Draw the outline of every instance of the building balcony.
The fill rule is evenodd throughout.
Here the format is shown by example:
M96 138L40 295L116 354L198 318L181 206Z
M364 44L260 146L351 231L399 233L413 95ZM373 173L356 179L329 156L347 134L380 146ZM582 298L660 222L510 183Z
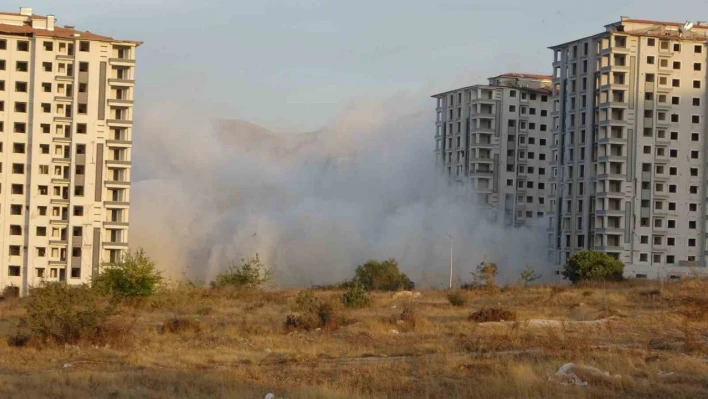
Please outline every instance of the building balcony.
M626 193L622 192L614 192L604 191L602 192L597 192L596 194L596 198L624 198Z
M126 186L130 186L130 181L116 181L108 180L104 182L108 186L119 186L123 187Z
M615 173L605 173L603 174L598 174L596 177L597 180L622 180L626 179L626 175L625 174Z
M596 235L597 234L623 234L625 230L623 229L625 228L615 227L599 227L594 229Z
M126 201L116 201L110 200L112 201L105 201L104 204L107 207L128 207L130 204L130 202Z
M597 158L597 162L626 162L626 156L618 155L604 155L602 156L598 156Z
M69 123L72 121L72 117L69 115L70 116L63 115L65 116L56 116L53 118L54 122L62 122Z
M56 76L55 74L55 80L62 82L73 82L74 78L74 76L65 75L61 75L57 74Z
M596 216L624 216L626 211L619 209L615 210L597 210L594 212Z
M121 58L110 58L108 62L112 65L123 66L132 66L136 63L135 59Z
M50 246L66 246L68 245L68 241L64 239L65 240L50 240L49 243Z
M61 205L68 204L70 202L68 198L52 198L50 201L51 204L63 204Z
M132 162L127 160L106 160L106 165L109 166L130 167L132 166Z
M128 247L128 243L126 242L118 242L108 241L104 241L103 244L104 248L107 247L123 248L127 248Z
M73 97L69 96L55 96L54 99L55 102L72 103L73 101Z
M109 106L120 106L125 107L134 105L134 101L133 100L123 99L108 99L107 102Z
M104 221L102 226L113 228L128 228L129 226L129 222L113 221Z
M55 163L69 164L71 161L71 159L67 157L54 157L56 158L52 158L52 162Z
M470 170L470 175L481 176L492 176L494 173L494 171L490 170Z
M596 251L609 252L619 252L624 251L624 247L622 246L610 246L596 245L595 248Z
M70 183L70 179L66 178L54 178L50 180L52 184L61 185L69 185Z
M67 225L69 221L68 218L54 217L52 218L50 218L50 224L53 225Z
M71 138L70 136L54 136L53 138L52 136L52 141L58 143L70 143L72 139Z
M132 120L124 119L109 119L105 122L110 126L126 127L130 127L134 124Z
M602 145L605 144L627 144L627 140L624 138L609 137L605 137L598 140L598 144Z
M132 140L106 140L106 145L110 147L122 147L126 148L132 146Z
M134 87L135 83L135 80L130 79L118 78L109 78L108 81L109 85L123 87Z

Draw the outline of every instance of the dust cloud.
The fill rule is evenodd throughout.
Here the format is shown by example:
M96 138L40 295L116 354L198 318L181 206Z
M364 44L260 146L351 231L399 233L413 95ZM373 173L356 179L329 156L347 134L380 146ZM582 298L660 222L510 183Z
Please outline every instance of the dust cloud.
M484 259L497 262L500 267L500 282L513 281L527 264L546 276L544 234L536 229L508 229L488 222L463 189L448 186L434 168L434 116L432 100L416 94L400 93L376 105L368 101L353 102L340 116L315 133L277 134L243 121L216 121L170 103L148 109L140 130L136 130L134 160L136 165L131 201L131 247L143 247L172 278L186 277L208 281L234 261L258 253L264 262L275 269L278 286L304 286L333 283L352 277L355 266L369 259L396 258L404 271L421 287L447 286L449 262L449 233L454 237L454 265L456 280L469 281L469 272Z

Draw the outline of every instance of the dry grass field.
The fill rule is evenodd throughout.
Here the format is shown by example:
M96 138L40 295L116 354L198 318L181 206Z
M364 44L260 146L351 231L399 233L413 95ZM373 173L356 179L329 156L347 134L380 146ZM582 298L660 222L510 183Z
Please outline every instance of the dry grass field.
M175 287L142 302L119 305L119 313L110 319L112 332L105 341L62 345L33 341L17 346L12 339L26 310L27 299L0 301L0 398L263 398L269 391L282 398L644 398L708 398L708 280L695 279L667 283L662 287L651 281L578 286L541 286L460 292L462 306L452 306L445 291L421 291L419 296L389 293L372 293L370 307L353 310L337 305L342 291L316 291L314 296L331 305L323 327L306 329L285 324L299 291L270 290L240 293L204 288ZM508 310L506 317L516 321L470 321L470 314L482 310L493 316L495 309ZM559 368L570 361L581 385L555 375Z

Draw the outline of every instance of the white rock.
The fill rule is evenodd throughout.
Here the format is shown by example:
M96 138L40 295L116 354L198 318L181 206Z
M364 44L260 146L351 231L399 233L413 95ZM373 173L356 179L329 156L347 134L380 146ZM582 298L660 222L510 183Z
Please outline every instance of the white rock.
M264 399L275 399L275 395L273 393L269 393L265 395Z
M269 348L267 348L263 351L266 353L272 353L272 350Z
M390 332L392 334L397 335L399 334L398 330L394 329L391 329Z
M63 368L70 368L72 365L69 363L65 363L63 366Z

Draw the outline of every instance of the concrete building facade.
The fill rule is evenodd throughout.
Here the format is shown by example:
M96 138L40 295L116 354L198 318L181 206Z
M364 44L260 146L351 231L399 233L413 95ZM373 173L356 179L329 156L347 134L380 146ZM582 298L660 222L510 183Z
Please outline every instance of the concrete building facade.
M474 202L487 210L490 218L509 226L524 226L533 224L545 218L547 212L548 178L550 162L551 118L552 105L551 76L510 73L490 78L487 85L474 85L434 95L437 101L437 111L435 141L436 164L450 181L465 185L475 197Z
M57 25L55 16L34 16L32 9L22 8L19 13L0 13L0 291L7 287L22 295L42 281L64 281L70 284L88 283L104 263L119 260L128 243L135 51L140 42L118 40Z
M549 261L559 266L575 253L587 249L603 251L625 262L625 276L641 278L676 278L705 268L706 250L706 184L707 146L706 127L706 41L708 37L708 26L640 20L622 17L620 21L607 25L601 33L553 47L553 112L551 148L550 197L551 214L548 220Z

